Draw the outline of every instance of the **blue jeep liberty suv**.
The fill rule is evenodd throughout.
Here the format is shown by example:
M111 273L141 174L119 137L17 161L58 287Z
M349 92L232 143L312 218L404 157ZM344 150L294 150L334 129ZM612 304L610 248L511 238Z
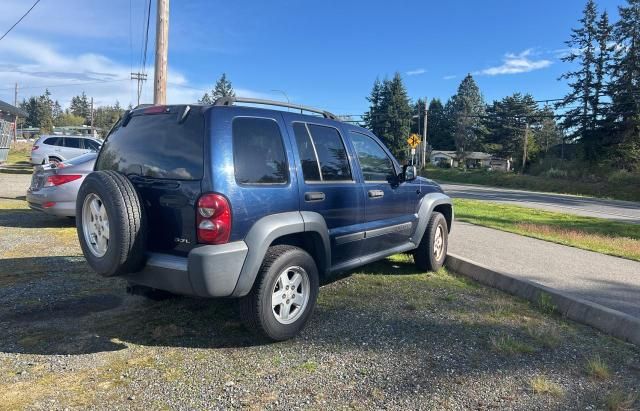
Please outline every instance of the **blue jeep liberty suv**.
M127 111L109 133L97 159L95 169L82 183L76 204L77 230L82 250L91 268L103 276L121 276L135 287L203 297L239 297L240 314L249 326L276 341L295 337L312 315L321 282L334 275L397 253L410 252L421 270L438 270L446 257L448 236L453 220L452 202L433 181L417 176L415 166L401 166L381 141L368 130L340 121L330 112L286 103L233 97L220 99L212 105L146 106ZM295 108L296 112L265 108L261 105Z

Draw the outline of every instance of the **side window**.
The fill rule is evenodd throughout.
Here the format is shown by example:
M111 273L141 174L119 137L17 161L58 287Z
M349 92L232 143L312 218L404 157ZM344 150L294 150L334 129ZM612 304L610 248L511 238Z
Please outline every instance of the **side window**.
M391 160L377 142L370 137L359 133L351 132L351 139L357 154L360 165L363 175L365 181L388 181L396 176L393 164Z
M235 176L237 183L242 184L284 184L288 182L288 169L282 137L278 124L273 119L240 117L233 120L232 130Z
M323 181L352 181L351 172L345 147L337 130L332 127L321 126L312 124L307 124L311 135L312 142L315 148L320 165L321 176Z
M293 126L296 142L298 148L304 179L305 181L310 182L316 181L317 182L322 180L320 176L320 171L317 158L314 147L307 129L306 124L297 122L293 124Z
M64 142L65 147L72 148L81 148L81 142L79 138L72 138L66 137L65 140L65 144Z
M51 138L47 138L44 142L44 144L56 146L58 146L62 145L60 140L62 139L57 137L53 137Z
M99 149L99 145L94 141L88 139L84 139L84 147L87 149L94 151L98 151Z

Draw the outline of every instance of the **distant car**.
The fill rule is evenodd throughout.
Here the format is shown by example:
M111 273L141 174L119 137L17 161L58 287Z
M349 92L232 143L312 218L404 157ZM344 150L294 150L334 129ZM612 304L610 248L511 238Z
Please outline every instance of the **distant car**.
M49 163L56 164L79 156L86 153L99 151L102 144L100 140L94 138L82 136L43 135L34 143L31 154L30 162L35 165L43 165Z
M57 216L74 217L77 193L85 177L93 171L97 153L88 153L64 162L56 164L36 165L32 178L31 184L27 192L27 200L30 208Z

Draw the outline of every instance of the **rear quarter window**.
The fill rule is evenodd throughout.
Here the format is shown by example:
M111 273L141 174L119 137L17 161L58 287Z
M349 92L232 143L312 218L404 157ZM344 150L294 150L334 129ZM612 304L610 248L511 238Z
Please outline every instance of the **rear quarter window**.
M263 118L239 117L234 119L232 127L235 179L238 184L287 184L289 176L287 162L281 132L277 122L271 119Z
M116 126L103 145L96 163L96 170L113 170L121 172L127 175L138 175L154 178L185 180L202 180L204 163L204 118L201 111L192 107L191 112L183 123L178 122L182 110L174 107L171 112L166 114L137 114L132 117L126 126L122 127L121 122Z

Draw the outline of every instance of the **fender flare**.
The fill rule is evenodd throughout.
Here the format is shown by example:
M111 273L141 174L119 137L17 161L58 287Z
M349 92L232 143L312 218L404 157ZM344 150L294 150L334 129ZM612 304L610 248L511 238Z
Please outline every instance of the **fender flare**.
M232 297L240 297L249 293L252 288L265 256L269 247L277 238L287 235L308 232L314 232L320 235L324 248L325 266L330 268L330 244L327 226L324 219L320 214L313 212L303 212L295 211L268 215L258 220L249 231L244 240L248 248L248 251L235 288L232 293Z
M418 222L415 230L410 240L412 242L417 246L419 245L425 231L432 212L436 206L444 204L450 205L452 209L451 220L453 224L453 205L450 197L441 193L428 193L420 200L418 208ZM451 231L451 227L449 227L449 231Z

